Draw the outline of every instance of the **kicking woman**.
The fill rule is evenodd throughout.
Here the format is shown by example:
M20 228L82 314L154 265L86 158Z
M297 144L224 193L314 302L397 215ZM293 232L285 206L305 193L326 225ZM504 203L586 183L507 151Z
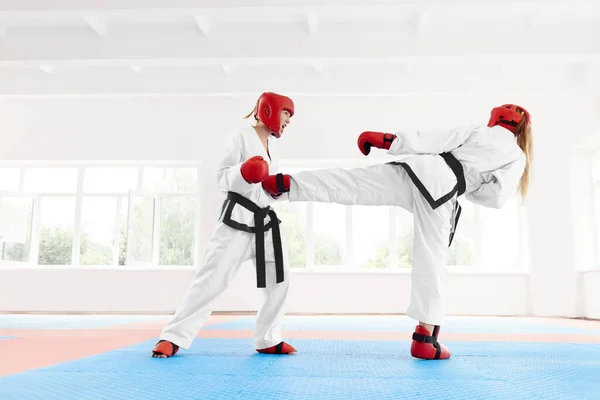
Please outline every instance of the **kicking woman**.
M290 175L272 174L262 182L263 188L273 196L294 201L328 202L347 205L400 206L413 214L415 222L411 297L407 315L420 322L413 335L411 354L415 357L425 359L448 359L452 353L437 340L444 313L443 309L446 287L446 265L450 246L461 211L457 198L464 194L467 199L482 206L500 208L519 190L523 198L527 192L531 151L530 114L520 106L508 104L492 109L488 126L475 126L430 132L412 131L399 132L395 134L369 131L362 133L358 139L358 146L363 155L368 155L372 147L384 149L391 155L413 155L404 160L349 170L339 168L300 172Z

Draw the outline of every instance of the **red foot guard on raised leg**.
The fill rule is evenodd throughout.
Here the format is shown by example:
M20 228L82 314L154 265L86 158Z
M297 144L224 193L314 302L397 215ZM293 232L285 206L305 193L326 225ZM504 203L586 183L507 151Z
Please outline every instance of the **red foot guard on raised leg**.
M429 360L438 359L448 359L451 355L450 351L443 345L437 341L437 339L439 332L439 326L434 326L433 334L431 336L430 333L425 327L418 325L415 330L411 347L411 355L416 358Z
M262 183L263 189L274 197L278 197L283 193L288 192L290 188L290 175L284 174L278 174L276 175L269 175Z
M282 341L282 342L277 345L268 348L262 349L257 349L256 351L263 354L291 354L296 352L297 351L294 347L287 343Z

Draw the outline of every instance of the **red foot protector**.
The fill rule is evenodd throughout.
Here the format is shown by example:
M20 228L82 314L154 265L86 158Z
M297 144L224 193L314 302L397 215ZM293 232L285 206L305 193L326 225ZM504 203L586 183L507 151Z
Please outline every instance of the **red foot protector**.
M152 350L153 356L164 355L167 357L170 357L174 355L178 352L179 348L180 347L168 341L164 340L160 340L156 345L154 349Z
M419 325L418 324L413 335L413 341L411 347L411 355L416 358L429 360L438 359L448 359L451 355L450 351L443 345L438 342L437 339L439 332L439 326L435 326L432 335L429 335L429 331L425 328Z
M262 182L262 186L264 190L273 196L278 196L285 192L288 192L290 188L290 176L286 174L279 174L275 175L270 175Z
M262 349L257 349L256 351L263 354L289 354L294 353L297 351L294 347L287 343L282 341L282 342L277 345L268 348Z

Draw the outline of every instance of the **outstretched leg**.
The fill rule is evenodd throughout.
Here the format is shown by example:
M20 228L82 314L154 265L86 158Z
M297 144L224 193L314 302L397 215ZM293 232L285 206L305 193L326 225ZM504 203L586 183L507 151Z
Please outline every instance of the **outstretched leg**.
M252 239L252 235L245 232L234 230L220 222L207 247L203 266L199 269L193 281L189 287L173 318L162 331L159 342L152 353L154 357L167 357L173 355L180 347L187 350L212 311L211 304L228 286L239 270L240 266L250 255ZM176 346L171 350L171 344Z
M281 192L287 192L288 201L306 201L332 203L347 205L388 206L399 206L411 212L412 208L413 184L408 175L401 166L388 164L378 164L373 166L349 169L336 168L305 171L283 176L278 180L277 176L269 176L263 183L263 188L274 196Z
M284 306L286 302L290 284L291 276L289 260L287 249L285 242L282 237L284 276L284 282L276 283L276 271L274 259L272 240L268 240L268 235L265 241L266 255L266 287L258 289L261 293L261 304L257 314L254 339L254 344L257 351L261 353L274 354L287 354L297 352L294 347L283 341L282 332L282 327L284 316Z
M411 301L406 315L421 322L414 332L411 353L414 357L426 359L443 359L451 357L448 349L437 342L437 338L444 314L443 307L446 289L446 265L448 257L448 245L453 207L453 201L449 201L434 210L425 200L422 196L415 196L413 212L415 218L414 227L414 239L413 262L411 277Z

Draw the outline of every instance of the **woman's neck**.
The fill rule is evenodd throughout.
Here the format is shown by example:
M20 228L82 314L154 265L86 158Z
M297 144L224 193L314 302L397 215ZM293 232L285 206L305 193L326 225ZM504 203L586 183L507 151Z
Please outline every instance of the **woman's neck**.
M258 126L254 126L254 128L257 134L263 142L267 142L271 134L271 133L265 126L257 125Z

